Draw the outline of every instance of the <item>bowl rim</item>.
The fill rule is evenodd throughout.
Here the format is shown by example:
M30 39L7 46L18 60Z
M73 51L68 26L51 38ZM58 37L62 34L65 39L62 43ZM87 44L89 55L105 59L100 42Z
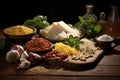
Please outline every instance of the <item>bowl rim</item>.
M18 35L14 35L6 33L5 30L9 28L14 27L12 26L10 27L4 28L2 32L3 32L4 35L17 37L20 36L27 36L32 34L37 33L37 29L35 27L31 26L25 26L30 28L33 29L33 32L28 34Z
M39 50L39 51L32 51L32 50L30 50L26 47L26 44L24 45L24 48L30 52L34 52L39 54L44 54L45 52L51 51L53 49L54 46L54 44L50 41L46 39L50 45L50 47L49 48L46 48L42 50ZM45 39L45 38L44 38ZM32 40L32 39L31 40ZM27 42L26 42L27 43Z
M111 43L116 39L114 37L110 36L113 40L104 41L102 40L98 40L98 37L102 36L100 35L98 36L96 36L95 39L97 42L107 43Z

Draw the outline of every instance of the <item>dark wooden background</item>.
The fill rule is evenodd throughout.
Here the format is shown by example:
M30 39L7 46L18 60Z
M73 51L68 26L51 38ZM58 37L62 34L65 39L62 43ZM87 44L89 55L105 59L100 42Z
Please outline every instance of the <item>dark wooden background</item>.
M39 15L43 15L48 17L48 21L51 23L55 21L59 21L62 20L68 23L72 23L73 24L80 20L78 20L78 18L79 14L80 16L86 13L85 5L89 3L94 4L94 11L93 9L94 14L98 17L99 20L99 15L101 11L104 11L106 15L106 19L109 14L111 7L112 4L116 4L119 8L120 9L119 2L118 1L120 0L13 0L1 0L0 3L0 27L9 26L19 24L23 24L26 19L32 19L34 16ZM119 9L119 14L120 12L120 10Z

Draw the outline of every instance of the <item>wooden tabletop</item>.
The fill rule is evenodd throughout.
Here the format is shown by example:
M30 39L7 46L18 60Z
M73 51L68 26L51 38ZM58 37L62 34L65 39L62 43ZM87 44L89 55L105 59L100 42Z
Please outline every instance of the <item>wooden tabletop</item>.
M7 63L5 59L5 55L0 55L0 80L17 80L15 79L20 80L62 80L60 79L65 80L81 80L79 79L85 80L83 79L88 80L114 80L112 79L116 80L120 80L120 45L116 47L115 48L114 50L110 50L106 52L104 52L100 60L96 66L92 68L83 70L80 69L79 71L78 69L76 70L66 69L61 67L57 67L49 68L44 66L40 64L41 65L37 65L26 70L18 70L16 69L18 65L18 63Z

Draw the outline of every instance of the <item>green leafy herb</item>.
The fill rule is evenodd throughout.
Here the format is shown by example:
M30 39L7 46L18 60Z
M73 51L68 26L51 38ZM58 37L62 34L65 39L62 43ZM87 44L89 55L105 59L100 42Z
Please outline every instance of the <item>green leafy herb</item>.
M23 25L28 26L37 26L37 21L33 20L26 20Z
M76 38L71 35L70 34L69 38L65 39L66 40L62 43L72 46L71 47L77 48L75 49L79 49L79 44L82 43L79 38Z
M91 15L88 15L90 16L86 19L85 20L82 16L78 16L78 17L80 21L74 25L76 26L74 27L78 27L76 28L81 29L85 31L85 37L90 38L88 39L93 39L98 35L101 33L102 29L102 27L101 26L96 24L95 22L95 18Z
M50 25L47 21L39 21L37 26L35 26L39 29L42 29Z
M45 16L43 17L42 15L38 15L34 17L33 20L38 22L41 21L47 21L47 16Z
M23 25L28 26L33 26L37 28L38 29L42 29L50 25L47 21L47 17L46 16L39 15L35 16L33 19L29 20L26 20Z

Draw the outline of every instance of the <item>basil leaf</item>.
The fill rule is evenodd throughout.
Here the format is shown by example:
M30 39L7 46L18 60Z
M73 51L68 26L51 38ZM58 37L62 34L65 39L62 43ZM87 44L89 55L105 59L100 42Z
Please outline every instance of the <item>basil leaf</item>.
M41 21L46 21L47 19L47 17L46 16L38 15L34 17L33 20L38 22Z
M95 25L94 30L95 32L99 33L102 29L100 25Z
M80 16L78 16L78 17L81 23L82 21L82 23L85 22L84 18Z
M33 20L26 20L23 25L26 26L35 26L33 27L37 26L37 22Z

